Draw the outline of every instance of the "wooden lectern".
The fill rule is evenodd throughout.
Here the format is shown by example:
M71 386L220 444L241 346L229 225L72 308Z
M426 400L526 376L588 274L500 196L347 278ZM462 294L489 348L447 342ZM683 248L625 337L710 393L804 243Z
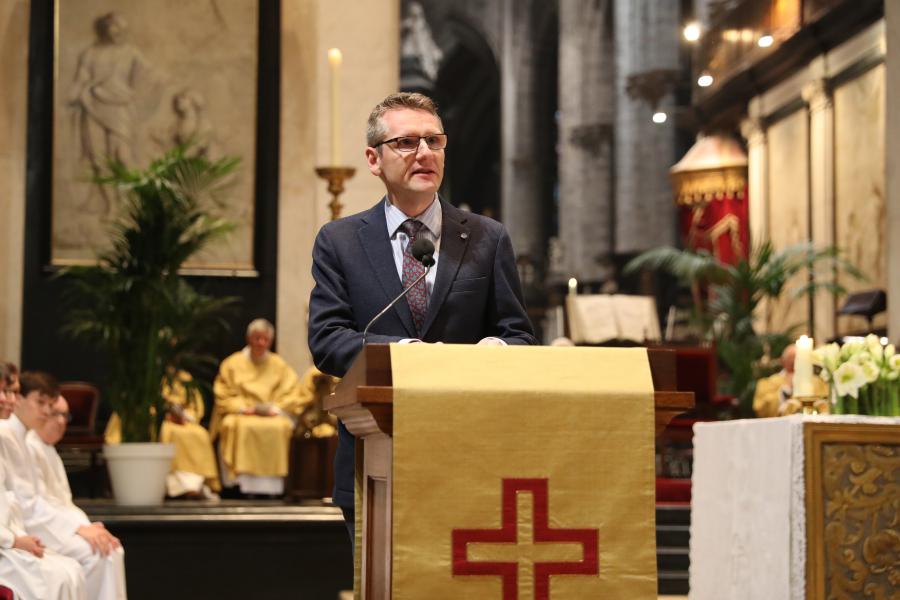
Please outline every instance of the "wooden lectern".
M325 408L340 418L351 433L365 443L356 445L358 450L362 448L361 472L357 472L357 489L363 491L362 508L361 591L364 599L387 599L391 597L392 440L393 428L393 381L389 345L368 345L362 351L332 396L326 401ZM676 391L675 353L671 350L649 348L648 354L655 393L656 435L660 434L673 417L693 408L693 393Z

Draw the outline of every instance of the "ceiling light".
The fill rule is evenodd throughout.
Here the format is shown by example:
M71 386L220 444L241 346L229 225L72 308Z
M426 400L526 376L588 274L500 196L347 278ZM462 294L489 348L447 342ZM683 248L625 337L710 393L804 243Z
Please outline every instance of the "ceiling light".
M683 36L686 41L690 42L694 42L698 41L701 35L701 29L699 24L695 21L689 23L684 27L683 32Z
M660 111L658 111L653 114L652 119L654 123L659 124L665 123L667 119L667 113Z
M767 48L773 45L774 39L771 34L765 33L759 38L757 42L758 46L763 48Z
M714 80L712 76L708 72L704 72L698 77L697 84L701 87L708 87L712 85Z

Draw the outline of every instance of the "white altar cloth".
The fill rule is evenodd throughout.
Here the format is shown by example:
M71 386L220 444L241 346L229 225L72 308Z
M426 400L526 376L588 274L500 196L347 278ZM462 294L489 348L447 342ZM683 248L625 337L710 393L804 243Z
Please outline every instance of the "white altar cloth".
M803 422L810 421L837 423L900 424L900 418L867 417L851 415L831 416L822 415L806 416L795 415L787 417L703 423L694 425L694 455L692 485L690 559L690 599L695 600L805 600L805 575L806 551Z

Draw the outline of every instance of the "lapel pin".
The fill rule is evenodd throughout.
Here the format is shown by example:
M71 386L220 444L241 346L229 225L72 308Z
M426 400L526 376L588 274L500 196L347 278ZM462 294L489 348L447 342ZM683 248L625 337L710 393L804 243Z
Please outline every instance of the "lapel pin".
M467 232L463 232L459 234L461 239L465 240L468 238L468 234Z

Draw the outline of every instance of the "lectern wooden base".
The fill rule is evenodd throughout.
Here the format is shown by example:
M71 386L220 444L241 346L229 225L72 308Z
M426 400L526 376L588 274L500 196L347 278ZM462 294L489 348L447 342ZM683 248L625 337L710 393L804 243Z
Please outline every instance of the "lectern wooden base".
M362 547L360 556L362 563L361 589L363 599L386 599L391 597L391 568L393 421L393 381L389 346L373 345L365 348L326 405L362 443L362 459L358 475L361 479L362 499ZM693 394L676 391L675 356L673 351L649 349L648 353L655 392L655 420L657 436L674 416L693 407Z

